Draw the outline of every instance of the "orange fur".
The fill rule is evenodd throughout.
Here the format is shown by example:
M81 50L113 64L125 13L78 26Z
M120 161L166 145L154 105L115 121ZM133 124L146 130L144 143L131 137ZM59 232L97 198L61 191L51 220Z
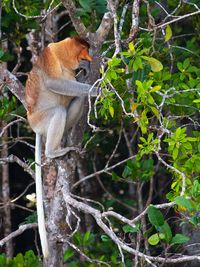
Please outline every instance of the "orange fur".
M47 79L49 75L49 77L54 78L58 78L75 79L75 70L78 66L81 59L92 60L88 53L89 45L86 41L78 37L73 38L68 38L56 43L52 43L47 46L38 58L33 68L28 77L26 84L25 95L25 99L27 104L28 110L28 118L30 122L31 118L30 115L37 111L37 104L39 100L41 91L44 86L43 79ZM60 104L66 106L70 102L71 98L64 96L60 96L56 98L56 104ZM53 93L48 92L52 95ZM30 123L32 125L35 123Z

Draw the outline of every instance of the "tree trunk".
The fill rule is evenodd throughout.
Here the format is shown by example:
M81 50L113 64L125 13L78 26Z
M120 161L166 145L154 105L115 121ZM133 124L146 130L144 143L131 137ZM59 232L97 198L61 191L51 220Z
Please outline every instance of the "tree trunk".
M60 182L63 178L67 181L68 187L68 192L65 193L70 195L71 191L70 189L74 182L81 178L81 172L77 171L77 168L81 168L79 163L84 159L80 159L80 155L75 152L71 152L67 154L63 160L58 159L54 161L57 167L54 167L54 170L57 169L57 176L55 186L53 192L51 190L51 199L49 200L48 211L47 226L48 224L48 236L50 252L50 256L48 261L45 265L45 267L63 267L63 255L68 246L67 241L69 239L69 235L73 233L77 225L77 221L76 217L77 211L72 211L70 207L66 207L61 191L62 184ZM87 122L88 102L85 98L85 103L84 110L83 114L79 122L71 131L67 133L67 138L66 143L62 146L71 145L76 146L80 146L82 141L83 135L87 127ZM89 78L86 82L90 84L98 79L98 71L94 77L94 72L91 72ZM94 70L98 70L99 62L94 60L93 66ZM92 191L90 185L88 189L84 188L84 191ZM49 185L45 188L49 190ZM49 177L50 173L45 177Z
M4 237L8 236L11 232L11 227L12 229L11 222L11 215L10 196L9 176L9 167L8 163L4 163L2 166L2 190L3 210L3 215ZM3 148L1 152L1 157L4 158L8 157L8 153L7 136L8 138L7 130L5 130L2 140L2 144ZM6 243L5 248L6 255L8 258L12 258L13 254L13 246L12 239ZM2 123L2 129L5 125L6 124Z
M4 233L4 237L5 237L10 234L12 229L11 220L11 216L10 195L9 174L9 164L5 162L2 166L2 190L3 210L3 217ZM8 131L9 130L5 129L2 139L2 146L1 157L4 158L8 157L8 146L7 142L8 136ZM11 238L6 244L5 249L6 255L7 257L12 258L13 254L13 243ZM7 49L7 40L5 40L2 44L2 48L6 51ZM2 67L2 69L6 70L7 68L7 64L5 63L1 63ZM1 125L3 130L6 125L7 124L2 121Z

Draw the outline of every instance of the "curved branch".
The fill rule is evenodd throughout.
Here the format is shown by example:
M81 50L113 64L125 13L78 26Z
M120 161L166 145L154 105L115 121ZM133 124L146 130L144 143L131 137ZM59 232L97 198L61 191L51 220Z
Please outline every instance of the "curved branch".
M79 17L77 17L76 12L76 7L73 1L71 0L62 0L62 2L68 13L71 20L73 24L75 29L79 35L83 37L87 37L88 38L90 33L85 26L81 21Z
M8 88L20 101L24 106L27 110L25 100L24 87L21 82L17 79L15 75L14 75L2 66L4 65L2 64L0 64L0 85L4 87L4 86L8 87Z
M36 223L29 223L31 224L27 224L19 226L19 228L15 231L11 233L7 236L4 238L0 240L0 247L2 247L5 243L14 238L20 235L25 231L31 229L35 228L39 225Z

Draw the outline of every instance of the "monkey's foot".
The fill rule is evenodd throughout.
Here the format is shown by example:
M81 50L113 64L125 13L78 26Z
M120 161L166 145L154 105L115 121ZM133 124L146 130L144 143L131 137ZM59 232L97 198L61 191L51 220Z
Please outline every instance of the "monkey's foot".
M72 151L74 151L78 153L80 153L80 149L81 148L72 146L70 147L62 148L57 150L51 151L46 151L45 156L46 154L46 157L51 159L63 156L68 153Z

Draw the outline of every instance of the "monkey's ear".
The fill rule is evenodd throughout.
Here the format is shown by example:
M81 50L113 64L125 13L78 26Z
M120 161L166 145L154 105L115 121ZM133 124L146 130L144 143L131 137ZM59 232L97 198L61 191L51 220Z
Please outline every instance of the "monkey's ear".
M91 62L93 60L91 56L89 55L88 50L87 48L83 48L80 53L78 57L79 60L83 59L84 60L90 61Z

